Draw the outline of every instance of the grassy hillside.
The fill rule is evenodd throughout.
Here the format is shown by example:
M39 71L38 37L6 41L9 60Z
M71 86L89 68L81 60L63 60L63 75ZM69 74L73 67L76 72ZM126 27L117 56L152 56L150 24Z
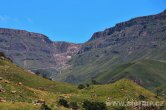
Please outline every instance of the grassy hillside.
M59 92L63 92L61 93L69 92L73 92L77 89L75 87L69 84L65 83L54 82L40 77L36 75L32 74L25 70L19 67L14 64L13 64L8 60L0 60L0 77L1 77L7 80L11 81L15 83L19 83L20 82L24 85L32 88L46 90L44 91Z
M156 88L162 88L162 94L166 94L165 84L166 80L166 64L164 63L166 60L166 50L165 52L166 44L166 28L165 30L166 24L166 13L165 11L161 13L156 15L135 18L126 22L123 22L116 25L103 31L94 33L91 39L82 45L81 49L77 55L73 57L69 63L69 64L73 65L69 69L62 71L62 74L60 74L54 79L58 80L76 84L89 82L92 80L96 80L102 83L111 83L124 78L129 78L140 84L144 87L156 93Z
M138 101L142 100L140 97L141 96L145 97L144 98L143 100L145 101L164 101L164 99L155 96L157 95L147 90L133 82L133 81L125 79L123 79L121 80L116 82L112 84L98 85L91 85L90 87L79 91L79 94L72 95L71 98L67 99L70 101L75 101L79 103L80 106L84 99L85 100L89 100L95 102L95 101L104 102L121 101L126 103L128 101ZM126 107L127 110L133 110L133 107ZM116 109L112 106L107 107L112 110L114 110Z
M58 98L58 94L75 93L77 92L77 88L73 85L72 85L65 83L56 82L48 80L33 74L21 68L14 64L9 60L4 57L0 56L0 109L3 110L37 110L39 109L41 105L34 105L35 101L42 100L43 100L50 106L55 103Z
M131 79L138 83L144 87L154 91L155 92L157 88L161 88L164 94L165 92L166 94L166 84L165 86L166 78L166 63L164 62L153 60L142 60L137 62L126 64L119 66L113 70L109 71L104 73L98 77L97 76L97 80L103 82L107 83L110 82L114 82L123 78L126 78Z
M102 85L90 85L90 86L83 89L77 89L77 87L76 86L64 83L56 82L51 81L35 75L28 72L15 65L8 60L3 58L4 57L0 57L0 109L3 110L40 110L42 105L41 104L37 105L34 103L39 100L44 100L48 106L54 110L55 109L69 110L71 108L65 108L61 106L58 105L58 100L62 98L68 101L68 103L72 102L76 102L81 110L82 108L82 103L86 100L88 100L92 102L103 102L105 103L111 100L111 101L115 101L120 100L120 101L133 100L139 101L140 99L141 101L140 96L143 96L146 101L158 101L165 100L159 97L155 97L157 95L149 91L138 85L132 81L125 79L115 82L117 83ZM107 108L114 109L112 105ZM131 109L132 110L132 107L128 107L129 110Z
M12 103L8 102L10 103L0 103L0 106L1 110L38 110L41 108L39 106L35 106L32 104L20 102L18 103Z
M126 100L128 99L139 100L139 95L142 95L147 97L146 101L147 100L157 100L159 99L154 97L157 96L153 93L147 90L146 90L142 87L138 85L132 81L125 79L121 79L123 80L117 81L118 82L112 84L98 85L93 85L89 88L87 88L78 92L82 93L81 94L87 96L88 99L89 97L89 100L93 99L94 100L106 101L109 97L110 98L113 100ZM92 97L95 93L96 95L96 97ZM78 99L79 97L80 95L79 93L77 97ZM80 97L81 98L85 98L87 97ZM76 100L78 101L80 100Z
M166 64L165 60L142 60L125 63L123 63L120 65L121 60L118 60L115 55L114 58L110 59L111 60L102 59L102 63L100 59L97 61L93 61L95 62L85 65L79 66L73 69L66 70L64 74L60 76L59 77L63 79L65 81L72 82L70 80L66 80L69 76L73 76L73 80L76 79L78 79L74 82L74 80L72 83L84 83L89 82L93 79L96 80L101 83L111 83L117 81L121 79L126 78L130 79L136 82L146 88L155 92L157 88L161 88L162 89L162 93L166 94L166 88L165 84L166 80ZM113 65L117 62L117 66ZM85 77L85 81L84 79Z

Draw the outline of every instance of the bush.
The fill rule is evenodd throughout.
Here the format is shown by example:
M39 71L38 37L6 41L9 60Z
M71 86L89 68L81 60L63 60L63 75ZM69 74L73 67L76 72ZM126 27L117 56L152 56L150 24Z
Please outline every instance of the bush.
M6 57L5 56L3 52L0 52L0 56L2 57Z
M165 109L155 106L142 106L138 108L141 110L165 110Z
M118 106L120 107L115 107L114 110L126 110L126 108L122 106Z
M3 57L7 59L11 62L13 62L8 56L7 58L3 52L0 52L0 57Z
M69 107L67 100L63 99L59 99L58 104L61 106L63 106L67 108Z
M156 93L158 97L161 93L162 91L162 90L159 86L157 89L156 87Z
M41 73L38 71L36 71L35 74L39 76Z
M91 86L88 84L86 84L87 89L89 87Z
M140 100L142 101L146 99L145 96L141 95L139 95L139 100Z
M84 89L85 87L85 85L81 84L79 86L78 84L78 89Z
M95 80L92 80L91 83L95 85L101 84Z
M46 104L42 104L41 108L39 109L42 110L51 110L51 108L49 108Z
M69 107L73 109L73 110L77 110L78 108L78 106L76 102L70 102Z
M86 101L83 102L83 108L86 110L107 110L107 107L105 103L101 102L91 102L86 100Z

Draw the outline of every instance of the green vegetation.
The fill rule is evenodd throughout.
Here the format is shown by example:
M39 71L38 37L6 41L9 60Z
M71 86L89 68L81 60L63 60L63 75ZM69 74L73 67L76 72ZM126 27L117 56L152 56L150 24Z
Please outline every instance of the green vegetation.
M136 82L146 88L154 92L156 92L156 90L157 88L159 89L160 87L160 90L157 90L159 93L160 91L160 95L166 93L166 84L165 86L166 78L166 63L160 61L152 60L143 60L141 61L140 61L133 63L122 65L109 72L105 73L104 75L97 78L100 81L106 80L104 81L109 82L114 82L119 80L123 78L127 78L132 80ZM164 89L161 90L161 88L162 88Z
M101 102L91 102L86 100L86 101L83 102L83 108L86 110L107 110L107 107L105 103Z
M14 64L13 64L8 60L0 60L0 77L1 77L7 80L11 81L15 83L19 83L20 82L24 85L32 88L37 89L53 92L55 93L58 92L65 93L74 92L78 89L74 86L66 83L55 82L42 78L41 77L34 74L31 74L27 71L21 68L20 68Z
M33 72L25 70L12 63L12 62L9 58L5 58L4 54L0 51L0 110L67 110L71 109L78 110L76 109L95 110L130 110L137 109L141 106L143 110L165 110L164 105L159 106L142 106L142 102L161 101L165 102L166 96L166 50L165 52L166 44L166 18L165 20L166 10L164 13L146 17L141 17L125 22L117 24L116 26L94 34L90 40L80 46L78 45L62 42L58 43L50 41L46 36L33 33L29 33L25 31L19 31L11 29L2 29L2 33L0 34L1 40L1 50L5 52L14 62L20 66L33 70ZM126 106L118 105L114 107L113 102L122 102L125 104L129 101L141 101L141 105ZM69 62L69 68L60 72L58 71L61 66L66 68L68 59L68 55L73 58ZM77 86L65 83L55 82L50 80L56 80L75 83L76 84L81 84ZM29 48L36 51L25 51ZM22 64L26 61L26 65ZM50 66L54 68L46 68ZM62 73L60 74L53 74L55 73ZM32 73L36 71L36 74ZM6 51L7 49L11 51Z
M63 106L67 108L69 107L68 102L67 100L63 99L59 99L58 104L61 106Z
M15 103L17 102L13 103L14 102L3 103L5 102L2 103L1 101L0 105L0 109L3 110L40 110L40 106L36 106L33 104L20 102Z
M95 110L106 109L105 104L109 101L115 101L119 100L123 101L130 100L144 100L151 101L151 100L155 101L165 100L160 97L161 96L156 97L156 94L153 93L149 91L138 85L132 81L125 79L123 79L112 84L98 85L97 84L93 85L86 84L84 85L85 89L80 89L76 86L64 83L56 82L51 81L30 73L27 71L13 64L7 59L0 58L0 106L1 110L37 110L44 109L42 110L58 109L67 110L72 108L74 110L86 108L88 110L90 106L94 108ZM109 109L113 109L115 107L110 106L106 107ZM87 100L90 102L85 104L84 101L85 101Z
M73 109L73 110L77 110L79 108L77 102L70 102L69 107Z
M84 89L85 87L85 85L81 84L79 84L78 87L78 89Z
M50 108L45 104L43 104L40 109L43 110L51 110L51 108Z
M166 78L166 62L158 60L143 60L130 62L123 64L122 62L120 65L116 66L110 66L114 63L118 63L118 65L121 61L115 58L115 61L114 59L110 60L104 60L102 57L102 61L101 63L98 59L99 62L89 63L91 64L86 65L82 65L74 69L66 70L66 73L62 74L65 75L60 77L65 79L65 76L69 75L74 74L75 78L80 79L78 82L75 83L85 83L89 82L89 83L93 81L93 84L97 83L98 84L114 83L115 82L124 78L132 80L137 83L149 90L156 93L157 92L157 88L163 88L159 91L161 96L162 95L166 94L166 84L165 86ZM95 76L92 81L91 77L92 75ZM84 77L79 77L83 75L81 74L84 74ZM95 71L95 72L92 71L96 70ZM84 78L82 79L79 78Z

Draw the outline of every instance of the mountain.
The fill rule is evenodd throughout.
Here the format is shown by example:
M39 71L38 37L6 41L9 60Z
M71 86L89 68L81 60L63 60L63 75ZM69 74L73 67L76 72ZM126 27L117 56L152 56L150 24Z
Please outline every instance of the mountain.
M22 67L31 71L40 73L42 76L51 78L54 76L62 69L69 67L71 65L67 65L66 62L72 58L78 51L80 46L79 44L76 44L64 42L54 42L48 39L48 37L42 34L29 32L22 30L0 28L0 52L3 52L7 56L15 63L21 67Z
M166 58L166 50L165 52L166 44L166 11L159 14L141 17L129 20L130 21L120 23L113 27L107 29L103 31L94 33L91 39L82 45L77 55L74 56L69 62L70 65L72 65L69 69L65 70L55 78L58 80L73 83L85 83L92 80L96 80L102 83L108 83L116 81L126 77L130 79L137 80L144 86L149 89L149 88L154 89L161 85L161 86L165 84L166 80L166 69L165 71L166 65L165 66Z
M103 102L115 100L125 101L128 100L133 101L131 100L140 101L144 99L144 100L149 101L153 100L154 101L165 101L164 99L160 97L156 97L156 94L153 93L149 91L138 85L132 81L125 79L120 80L112 84L98 85L90 85L86 88L81 90L76 88L76 86L74 85L69 84L65 83L52 81L47 79L45 79L34 74L29 73L28 71L19 67L11 62L10 59L5 58L1 53L0 56L0 106L1 110L40 110L42 104L38 103L44 101L48 106L49 107L54 110L59 109L66 110L70 110L70 108L64 108L59 106L57 102L61 97L69 102L77 102L81 110L83 101L87 100L92 101L98 101ZM133 110L133 107L130 107L126 110ZM107 107L110 108L114 108L113 106ZM94 96L95 93L95 98Z

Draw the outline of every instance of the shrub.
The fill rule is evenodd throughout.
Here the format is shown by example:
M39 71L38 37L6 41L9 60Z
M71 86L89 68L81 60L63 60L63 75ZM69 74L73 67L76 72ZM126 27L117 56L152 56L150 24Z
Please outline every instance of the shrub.
M42 74L42 77L46 79L48 79L48 76L46 74Z
M89 87L91 86L88 84L86 84L87 89Z
M162 90L159 86L157 89L156 87L156 93L158 97L162 91Z
M78 84L78 89L84 89L85 87L85 85L81 84L79 86Z
M114 107L114 110L126 110L126 108L122 106L118 106L120 107Z
M63 106L67 108L69 107L67 100L63 99L59 99L58 104L61 106Z
M142 106L138 108L141 110L165 110L165 109L155 106Z
M90 81L92 82L92 84L96 85L101 84L95 80Z
M86 101L83 102L83 108L86 110L107 110L107 107L105 103L101 102L91 102L86 100Z
M70 102L69 107L73 109L73 110L77 110L78 108L78 106L76 102Z
M141 95L139 95L139 100L140 100L142 101L146 99L145 96Z
M51 108L49 108L46 104L42 104L41 108L39 109L42 110L51 110Z
M4 53L2 52L0 52L0 56L5 57Z
M13 62L8 56L7 58L3 52L0 52L0 57L5 57L0 59L2 59L6 58L7 59L11 62Z
M40 75L41 73L38 71L35 72L36 75Z

